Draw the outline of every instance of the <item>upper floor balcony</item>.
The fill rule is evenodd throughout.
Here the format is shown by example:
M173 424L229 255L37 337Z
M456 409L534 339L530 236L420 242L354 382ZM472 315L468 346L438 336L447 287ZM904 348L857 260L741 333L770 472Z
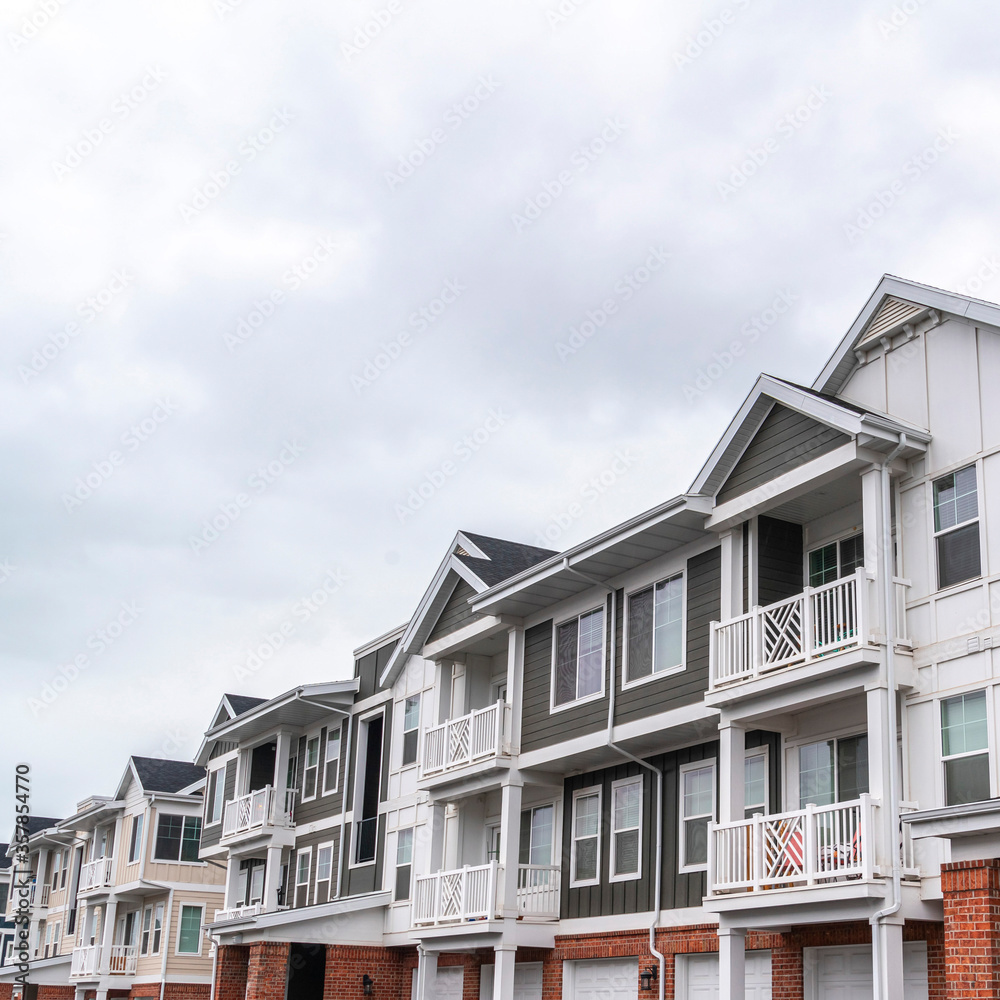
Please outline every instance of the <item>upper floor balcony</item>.
M71 978L96 978L102 974L102 956L105 950L99 945L75 947L72 954L70 974ZM133 976L137 972L138 946L132 945L117 944L111 946L108 958L108 971L110 975Z
M114 884L114 859L110 857L103 857L87 863L81 867L78 892L82 893L110 889Z
M413 896L412 923L415 928L454 925L477 921L489 921L502 918L504 905L503 894L503 866L495 861L488 864L416 877ZM561 870L556 866L520 864L518 868L517 904L518 918L528 921L556 921L559 917Z
M439 784L441 779L448 779L472 765L487 764L509 755L510 737L510 707L502 699L494 703L428 729L425 735L421 774L424 784Z
M291 830L293 826L294 800L295 793L292 788L284 792L268 785L260 789L249 792L226 803L223 819L222 844L228 844L258 836L271 834L276 830Z

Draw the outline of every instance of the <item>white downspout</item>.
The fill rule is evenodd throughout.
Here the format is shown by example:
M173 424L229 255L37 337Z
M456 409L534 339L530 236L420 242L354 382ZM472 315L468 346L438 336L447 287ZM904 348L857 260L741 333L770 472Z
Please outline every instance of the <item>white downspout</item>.
M889 809L889 826L894 835L890 845L892 864L892 902L871 915L874 992L875 998L882 997L882 974L878 935L878 928L884 918L894 914L901 908L901 869L900 846L898 841L900 792L898 775L896 682L895 673L895 596L890 497L890 464L905 449L907 442L906 434L901 432L897 446L881 464L882 539L883 558L882 562L886 644L886 678L889 691L888 698L887 745L885 749L889 755L889 787L887 791L888 802L883 806Z
M614 742L613 737L616 697L615 668L616 636L616 593L613 587L572 567L567 556L563 558L563 569L606 591L611 595L611 607L609 701L606 741L608 747L652 773L656 780L656 815L655 828L656 832L654 892L654 910L649 932L649 949L658 962L658 999L664 1000L665 981L665 956L655 947L655 930L661 912L663 835L662 830L663 798L663 776L661 770L632 754Z

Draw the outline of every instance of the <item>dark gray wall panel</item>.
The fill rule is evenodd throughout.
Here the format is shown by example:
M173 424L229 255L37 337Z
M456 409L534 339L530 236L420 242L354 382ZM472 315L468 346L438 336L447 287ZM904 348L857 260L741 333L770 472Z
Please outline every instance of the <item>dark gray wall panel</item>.
M482 617L479 613L474 615L467 601L476 595L475 589L463 579L459 578L452 594L428 637L427 642L432 642Z
M761 515L757 524L757 559L758 605L765 606L802 593L804 587L803 566L803 537L801 525Z

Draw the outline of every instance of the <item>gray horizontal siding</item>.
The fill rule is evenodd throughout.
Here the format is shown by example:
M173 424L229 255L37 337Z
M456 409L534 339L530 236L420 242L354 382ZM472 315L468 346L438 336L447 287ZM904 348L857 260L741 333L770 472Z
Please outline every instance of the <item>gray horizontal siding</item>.
M686 668L683 672L667 675L625 690L621 690L623 641L624 593L620 590L616 595L616 682L618 686L615 711L616 724L646 717L700 701L708 687L710 621L719 619L721 608L721 549L717 547L688 559L686 581L687 620L686 639Z
M360 679L359 691L356 697L359 701L369 697L384 687L378 683L380 678L389 659L399 640L394 640L356 660L354 676Z
M803 534L801 525L760 515L757 524L758 546L758 593L757 598L759 606L766 606L801 593L804 587L803 556Z
M444 607L427 640L428 644L479 619L481 615L472 613L468 600L476 595L475 589L463 579L459 578L454 591Z
M353 859L349 857L345 858L345 896L358 895L375 891L383 886L382 875L385 862L386 815L379 815L377 835L377 845L375 863L352 868L350 863ZM346 845L351 846L351 824L348 824L345 831Z
M235 798L237 763L235 759L227 762L225 767L224 786L224 802L228 802ZM221 839L223 825L221 821L209 827L203 824L200 845L204 848L216 846ZM226 810L223 806L223 815Z
M294 816L296 824L303 824L340 814L343 797L345 758L343 742L343 723L335 718L320 730L319 766L316 798L305 802L301 798L304 782L304 765L305 737L300 738L298 745L298 765L297 786L298 794L296 799ZM323 779L323 766L329 729L342 727L342 738L340 766L340 779L337 792L327 795L322 795Z
M717 502L723 502L738 496L850 441L849 436L814 419L776 403L763 422L717 495Z
M315 897L316 879L317 849L319 845L333 842L331 881L331 897L336 891L340 830L338 826L323 831L296 838L295 846L290 857L289 877L290 882L288 899L294 903L294 883L298 852L305 849L310 849L310 880L307 906L318 903Z

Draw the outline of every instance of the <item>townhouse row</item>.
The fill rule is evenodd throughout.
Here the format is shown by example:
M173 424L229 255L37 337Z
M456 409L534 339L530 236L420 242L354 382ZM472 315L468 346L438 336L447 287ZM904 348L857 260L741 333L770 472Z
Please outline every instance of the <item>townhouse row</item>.
M1000 615L1000 306L885 276L810 388L762 374L686 493L561 553L465 531L457 533L407 623L355 651L353 678L291 688L268 699L224 695L194 761L201 779L177 836L217 895L197 927L207 979L188 976L185 995L227 1000L329 1000L334 997L632 1000L639 998L934 998L997 995L1000 971L1000 811L996 754ZM70 939L72 962L60 996L141 996L147 907L130 881L117 888ZM113 803L87 804L53 828L86 838L92 810L122 808L122 788ZM135 983L116 978L114 947L135 949ZM162 993L181 983L176 954L162 960ZM37 831L39 879L54 885L41 853L58 834ZM166 909L178 935L187 886ZM94 976L84 969L87 948L98 948ZM166 885L155 872L139 884Z

